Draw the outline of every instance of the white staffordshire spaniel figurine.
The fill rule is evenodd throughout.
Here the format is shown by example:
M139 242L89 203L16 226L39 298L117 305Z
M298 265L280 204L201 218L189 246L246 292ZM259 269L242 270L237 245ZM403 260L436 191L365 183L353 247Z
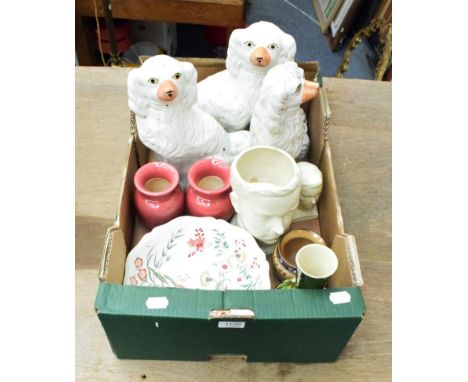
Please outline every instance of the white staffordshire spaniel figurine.
M318 93L319 83L305 80L303 69L299 68L295 62L288 62L276 66L269 71L263 80L258 101L255 107L250 125L252 145L267 145L276 147L285 151L298 161L306 158L309 147L309 139L305 113L299 104L314 98Z
M260 87L264 77L269 70L276 65L289 61L293 61L296 53L296 44L294 38L270 22L259 21L244 29L235 29L230 36L226 62L227 69L210 76L198 84L198 105L220 122L227 131L237 131L245 129L249 123L258 97Z
M186 177L189 167L196 161L205 157L214 157L231 163L234 156L249 146L250 138L249 133L245 131L233 133L227 133L219 123L211 116L197 107L197 73L193 64L179 61L166 55L159 55L150 58L143 63L141 67L131 70L128 76L128 102L130 110L135 113L139 138L144 145L155 152L158 159L174 165L179 172L182 186L186 186Z

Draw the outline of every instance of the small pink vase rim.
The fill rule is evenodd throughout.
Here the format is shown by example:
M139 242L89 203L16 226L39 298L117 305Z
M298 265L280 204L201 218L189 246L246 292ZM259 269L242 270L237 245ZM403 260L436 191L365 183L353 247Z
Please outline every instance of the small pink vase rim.
M192 187L201 194L210 195L215 195L223 193L228 190L229 190L231 186L230 181L230 167L228 163L222 160L208 158L200 160L193 164L189 171L187 176L189 184ZM218 176L224 182L224 186L218 189L214 190L207 190L199 187L198 183L204 176ZM203 174L203 176L198 176L205 171L206 169L206 174ZM220 169L217 171L215 170Z
M165 162L150 162L140 167L135 174L134 182L135 186L142 194L152 196L162 196L170 193L178 186L180 178L177 170L171 165ZM165 178L169 183L169 187L161 191L157 192L150 191L145 188L145 183L149 180L156 177Z

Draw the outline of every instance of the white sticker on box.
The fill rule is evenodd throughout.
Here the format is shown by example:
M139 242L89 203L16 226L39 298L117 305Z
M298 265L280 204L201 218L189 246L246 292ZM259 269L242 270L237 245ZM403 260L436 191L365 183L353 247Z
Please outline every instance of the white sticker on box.
M245 326L245 322L241 321L220 321L222 322L218 322L218 328L228 328L243 329Z
M166 309L168 305L169 301L168 301L167 297L148 297L146 301L146 307L149 309Z
M330 301L334 304L338 304L349 303L351 300L351 295L346 291L341 291L339 292L334 292L330 293L329 297Z

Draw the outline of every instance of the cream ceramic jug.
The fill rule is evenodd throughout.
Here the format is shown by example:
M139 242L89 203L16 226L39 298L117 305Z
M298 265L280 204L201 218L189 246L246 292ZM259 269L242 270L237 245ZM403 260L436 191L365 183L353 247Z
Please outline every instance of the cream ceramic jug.
M237 214L232 223L245 229L261 242L267 245L275 244L279 238L290 226L295 212L299 205L301 189L301 175L298 166L291 155L280 149L269 146L255 146L245 150L234 159L231 168L231 181L232 191L230 195L232 203Z

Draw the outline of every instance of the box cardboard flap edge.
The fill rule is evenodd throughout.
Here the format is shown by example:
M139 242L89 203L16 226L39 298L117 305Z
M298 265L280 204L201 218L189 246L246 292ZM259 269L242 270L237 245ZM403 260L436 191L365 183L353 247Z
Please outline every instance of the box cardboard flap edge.
M365 304L359 288L334 288L319 290L273 290L239 291L234 290L218 291L192 289L141 287L101 283L96 300L95 309L98 314L162 317L167 318L213 320L222 319L265 320L330 319L339 318L362 318L365 311Z

